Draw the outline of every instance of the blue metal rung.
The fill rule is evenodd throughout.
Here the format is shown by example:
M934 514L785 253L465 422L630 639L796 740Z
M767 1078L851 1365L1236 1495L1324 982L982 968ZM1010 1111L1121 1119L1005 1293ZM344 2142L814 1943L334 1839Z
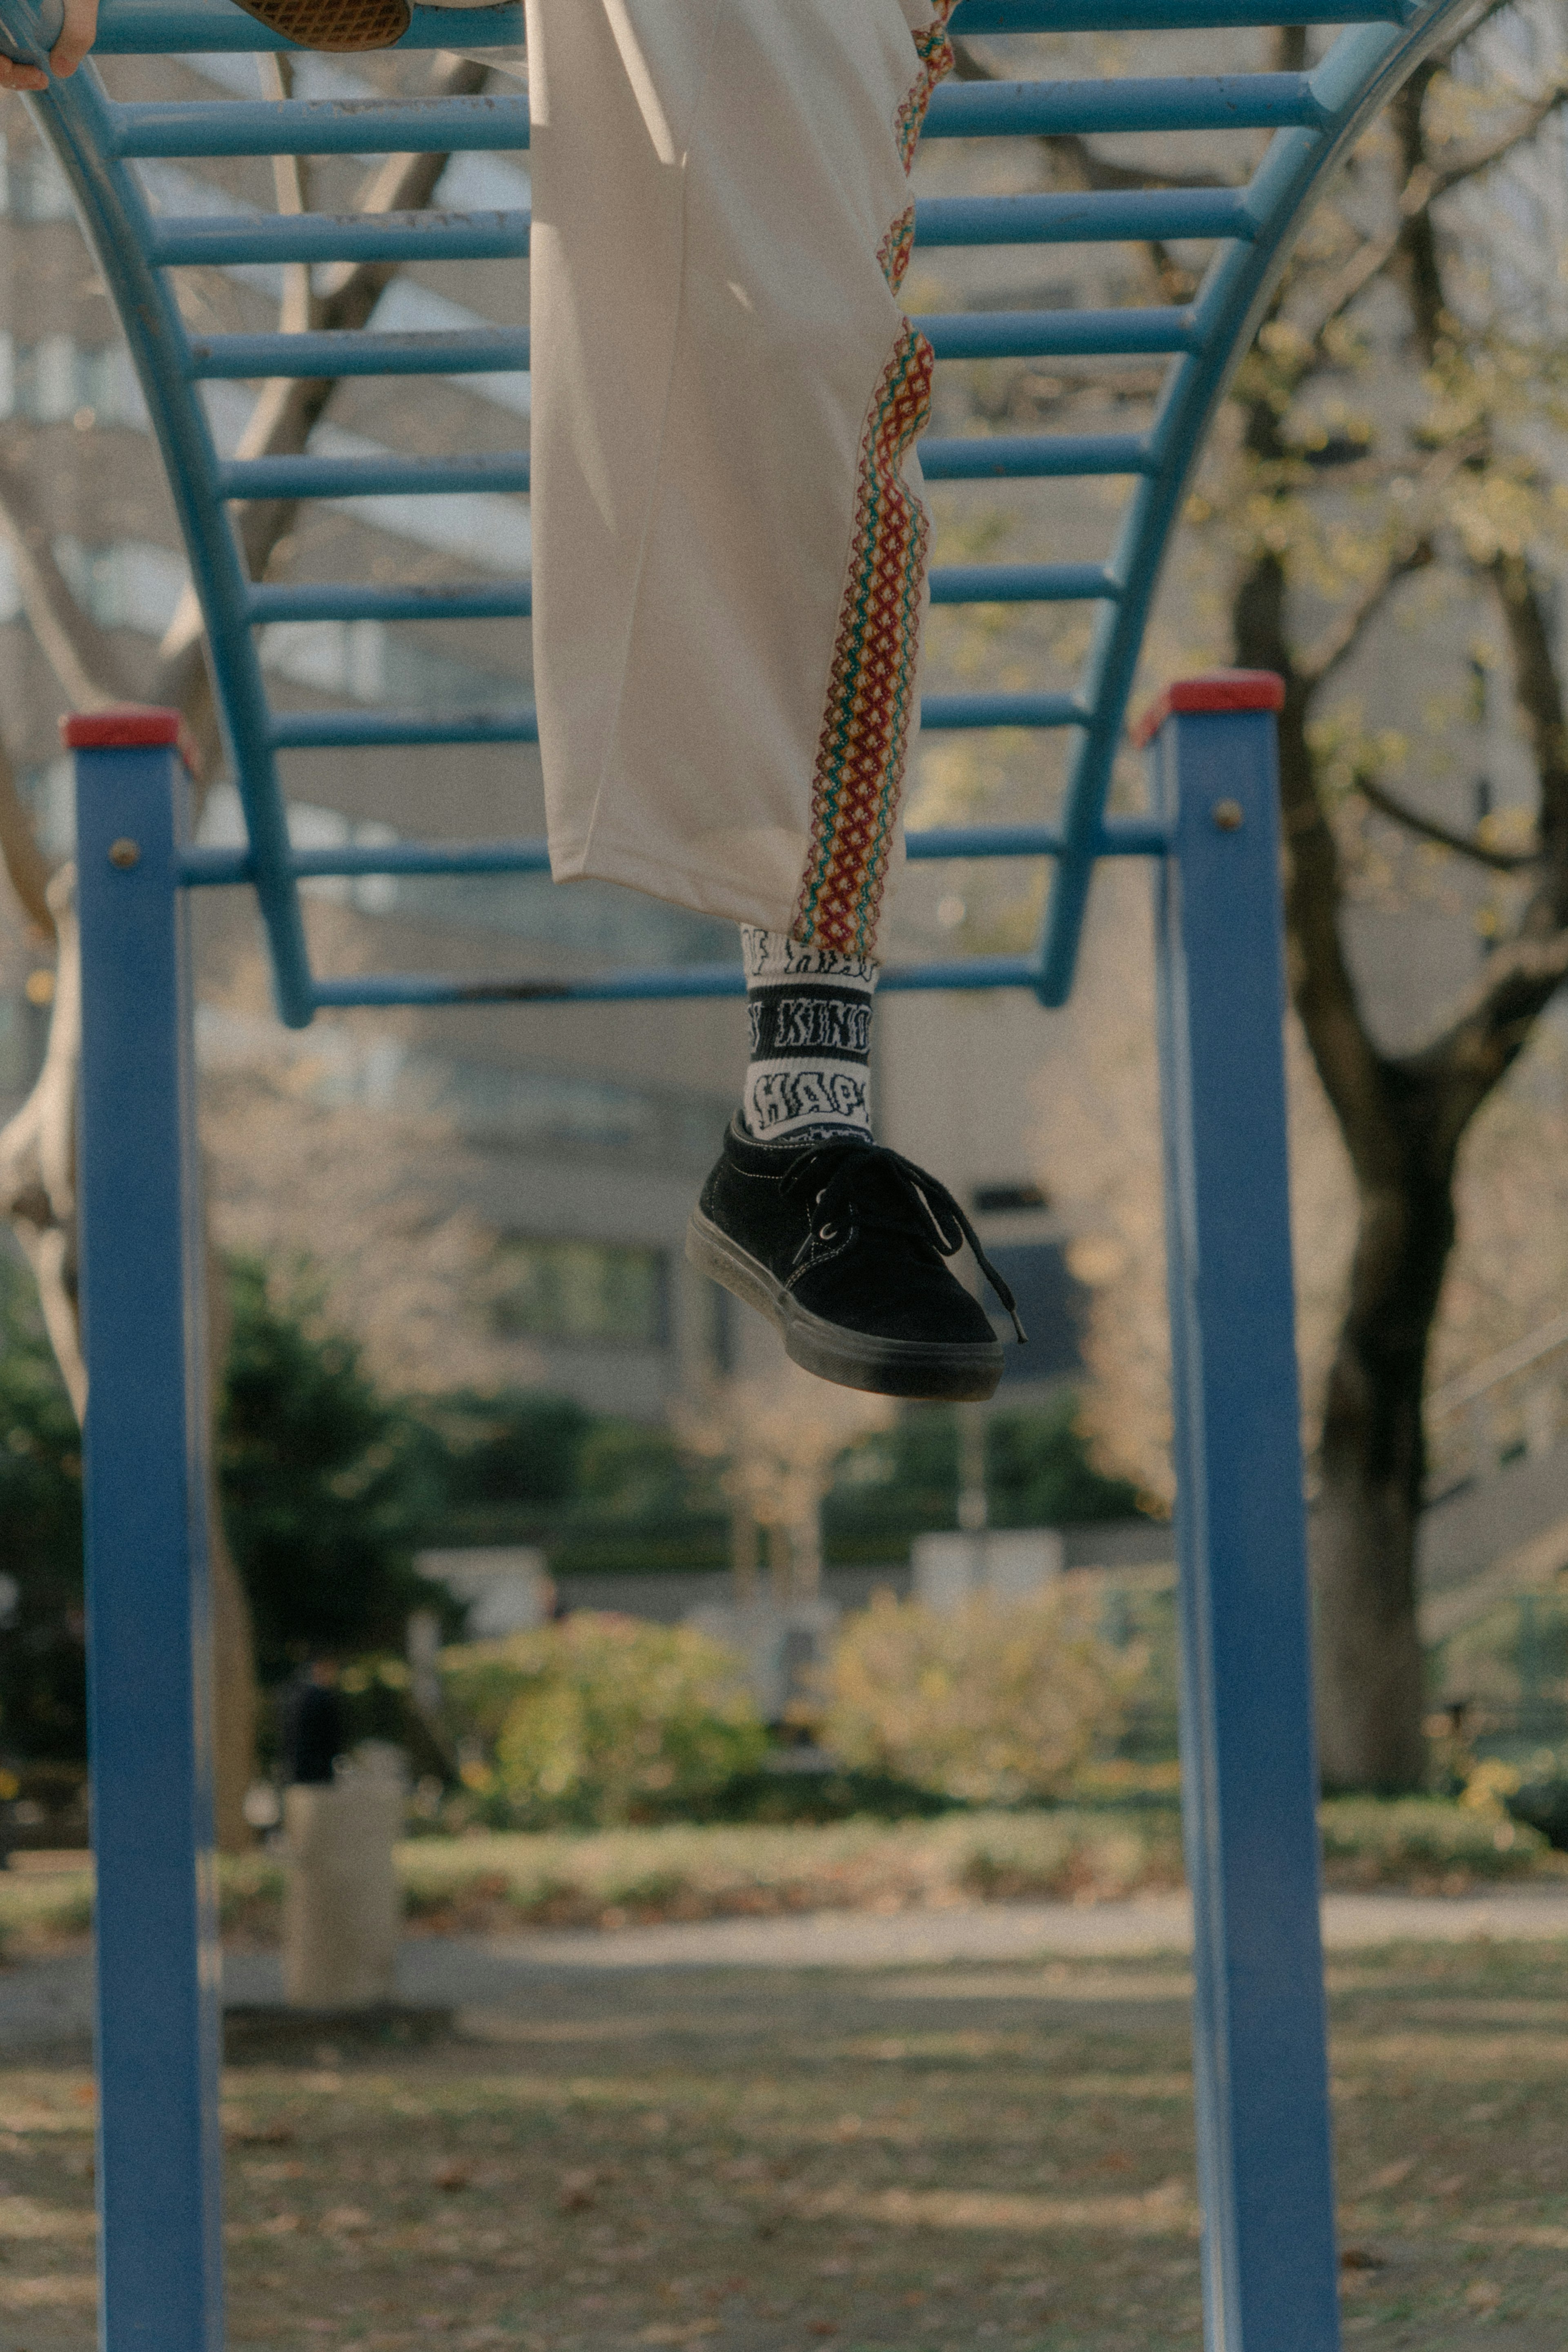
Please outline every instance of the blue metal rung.
M1332 119L1306 74L1284 73L1070 81L946 83L935 90L923 129L922 139L1081 135L1169 131L1210 131L1320 127Z
M915 245L922 247L941 247L1160 239L1251 239L1259 225L1242 192L1169 189L1154 191L1089 191L1072 194L923 200L915 207Z
M286 498L310 499L365 496L450 496L464 492L526 492L529 486L529 466L527 453L493 453L457 457L268 457L216 463L213 473L219 497L247 499Z
M527 99L484 95L434 99L346 99L321 100L116 105L111 111L112 152L131 159L301 154L516 151L528 147L529 128Z
M482 584L384 587L342 583L253 585L248 593L250 618L256 624L310 621L456 621L528 617L532 609L532 582L522 580Z
M643 971L620 971L580 978L516 977L472 978L410 972L319 981L315 986L317 1006L336 1009L407 1004L431 1006L501 1003L582 1003L670 1001L744 996L746 982L739 962L671 971L664 967ZM883 966L878 983L880 991L936 992L1015 989L1030 985L1031 966L1026 958L969 958L916 966Z
M185 373L193 379L288 377L331 379L347 376L526 373L529 365L529 338L526 330L486 329L392 332L342 330L303 332L219 335L193 339L186 348Z
M1014 311L917 315L915 320L939 361L1005 358L1171 354L1197 347L1196 314L1190 305L1106 310Z
M250 614L255 623L315 620L444 621L528 617L532 610L532 582L521 581L481 586L385 588L351 583L262 584L249 590ZM1121 585L1101 564L1013 565L936 566L929 578L932 603L941 604L1071 601L1116 597Z
M973 693L925 694L921 702L922 730L942 731L1000 729L1051 730L1083 725L1091 715L1074 695L1060 693Z
M517 709L474 712L402 712L358 709L274 714L267 738L275 750L374 748L389 746L538 741L538 713L525 706ZM921 707L921 727L931 731L967 731L1001 728L1045 730L1085 725L1092 715L1072 695L1059 693L953 693L925 696Z
M547 841L504 839L469 842L405 842L338 845L322 848L294 847L288 857L288 871L298 879L549 873L550 865ZM1061 827L1051 825L979 825L918 829L906 835L906 856L916 861L1049 858L1063 855L1066 845ZM180 882L191 887L238 887L252 880L252 862L246 848L197 846L183 851L179 868ZM1158 856L1167 853L1171 842L1168 824L1147 817L1108 820L1095 844L1096 856L1122 857Z
M549 845L543 840L495 840L466 843L380 843L372 845L344 844L323 849L294 848L289 855L289 870L296 878L519 874L549 872ZM181 864L181 881L193 887L235 887L251 880L250 856L245 848L195 846L186 850Z
M923 473L928 481L1040 478L1092 476L1127 476L1152 473L1159 460L1149 436L1131 435L1061 436L930 436L919 445Z
M269 721L268 740L274 750L333 749L364 749L400 746L538 742L538 716L530 706L511 709L442 713L405 712L367 709L342 709L276 713Z
M1119 596L1122 585L1101 564L948 565L934 569L930 582L931 600L936 604L1096 600Z
M528 255L529 218L527 210L461 215L431 211L334 216L309 213L245 219L228 216L158 219L147 241L148 257L159 268L340 261L385 262L525 258Z

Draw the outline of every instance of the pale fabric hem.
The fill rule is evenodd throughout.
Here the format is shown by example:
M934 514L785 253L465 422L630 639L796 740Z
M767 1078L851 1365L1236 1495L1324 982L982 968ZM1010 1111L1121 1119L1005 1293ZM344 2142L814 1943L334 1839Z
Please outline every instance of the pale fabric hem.
M916 69L908 11L930 18L925 0L527 0L532 54L534 255L535 667L548 824L557 879L603 879L721 919L794 934L812 844L812 789L841 629L867 415L903 318L881 257L889 226L909 203L895 128Z

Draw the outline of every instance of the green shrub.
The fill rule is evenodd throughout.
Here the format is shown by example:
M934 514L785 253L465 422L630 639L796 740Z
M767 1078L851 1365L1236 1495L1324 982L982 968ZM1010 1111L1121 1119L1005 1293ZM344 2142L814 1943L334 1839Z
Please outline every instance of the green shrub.
M555 1624L503 1641L453 1648L444 1658L444 1683L450 1716L465 1748L465 1781L479 1800L483 1817L497 1826L611 1826L705 1808L735 1776L756 1769L768 1743L739 1660L701 1633L582 1612Z
M401 1405L382 1392L364 1367L359 1344L327 1321L322 1286L304 1265L280 1275L252 1260L236 1260L230 1270L234 1328L218 1429L218 1465L225 1528L253 1609L258 1664L265 1681L278 1680L300 1656L320 1649L340 1653L401 1645L409 1609L450 1599L415 1574L412 1561L434 1507L418 1432Z
M16 1585L0 1637L0 1747L9 1758L66 1762L82 1759L86 1751L86 1691L82 1582L81 1436L45 1332L33 1283L24 1268L0 1256L0 1569Z
M1319 1808L1324 1863L1337 1884L1408 1883L1412 1876L1511 1877L1540 1864L1549 1853L1547 1838L1525 1822L1511 1820L1500 1801L1482 1801L1415 1796L1400 1798L1340 1797L1328 1800Z
M1000 1605L981 1595L947 1613L884 1594L844 1626L827 1669L823 1739L852 1768L879 1770L973 1803L1010 1803L1061 1797L1092 1748L1113 1740L1142 1660L1136 1651L1115 1653L1094 1632L1092 1602L1059 1589L1026 1601Z

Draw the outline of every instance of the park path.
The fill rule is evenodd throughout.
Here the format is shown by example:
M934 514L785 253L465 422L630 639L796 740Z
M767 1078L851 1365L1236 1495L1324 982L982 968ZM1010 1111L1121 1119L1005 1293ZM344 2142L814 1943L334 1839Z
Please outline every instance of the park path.
M557 1978L688 1969L871 1969L1181 1954L1191 1943L1190 1906L1181 1895L1090 1905L1030 1903L887 1915L840 1912L637 1927L613 1931L538 1931L482 1937L419 1937L405 1941L400 1958L400 1991L405 2001L493 2011L527 2000L528 1986L543 1973ZM1324 1943L1334 1953L1399 1942L1568 1940L1568 1890L1439 1897L1388 1893L1330 1894L1323 1903ZM78 1952L0 1968L0 2056L82 2041L91 2031L91 1968L88 1955ZM225 1958L225 1995L235 2004L269 2003L281 2000L280 1967L276 1954L238 1952Z

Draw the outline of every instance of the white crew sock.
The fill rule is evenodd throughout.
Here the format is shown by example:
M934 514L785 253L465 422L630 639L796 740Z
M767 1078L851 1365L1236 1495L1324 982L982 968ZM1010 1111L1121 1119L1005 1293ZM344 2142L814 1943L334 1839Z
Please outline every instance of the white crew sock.
M743 1122L754 1140L796 1143L845 1132L871 1135L869 1055L873 999L878 967L870 960L803 946L784 934L742 924L740 928L750 1023L750 1057L742 1098Z

